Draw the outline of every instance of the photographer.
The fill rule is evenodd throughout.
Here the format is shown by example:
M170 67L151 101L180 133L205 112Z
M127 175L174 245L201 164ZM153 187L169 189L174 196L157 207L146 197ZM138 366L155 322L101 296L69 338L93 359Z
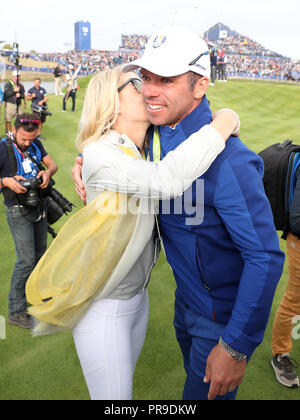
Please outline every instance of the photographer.
M24 100L24 108L26 108L26 101L25 90L24 85L20 83L20 79L21 75L18 71L13 71L12 75L12 79L7 82L4 86L4 94L5 110L6 132L8 134L11 130L11 122L13 118L17 115L22 113L22 107L21 109L22 100Z
M45 107L45 106L49 99L48 94L45 88L41 87L41 79L37 77L37 78L34 79L34 86L28 91L27 98L28 100L32 101L32 105L33 104L40 107ZM45 139L41 137L42 130L43 124L46 120L46 116L43 112L40 116L38 113L38 118L40 118L41 122L38 134L39 135L41 140ZM33 107L34 114L36 114L35 110Z
M62 91L62 80L63 74L60 65L58 64L55 68L53 72L55 83L55 94L56 96L60 95L64 96L63 92Z
M40 122L35 115L25 113L17 116L13 130L13 137L3 139L0 143L0 187L4 197L8 223L15 243L17 259L11 281L11 287L9 297L9 315L8 320L10 324L26 329L32 328L32 320L26 311L25 285L29 276L47 248L47 236L48 226L46 214L47 210L46 202L42 194L47 188L51 177L57 170L56 164L47 153L41 143L37 138ZM25 180L29 183L33 181L39 184L38 193L21 185ZM40 171L39 166L41 162L48 169Z

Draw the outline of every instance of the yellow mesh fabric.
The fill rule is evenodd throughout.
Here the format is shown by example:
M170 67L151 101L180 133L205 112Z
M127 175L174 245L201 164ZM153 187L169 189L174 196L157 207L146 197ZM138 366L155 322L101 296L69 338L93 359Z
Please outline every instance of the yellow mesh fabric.
M95 200L72 216L63 227L28 279L26 287L26 294L28 302L32 305L28 312L41 322L34 329L34 335L46 334L72 328L79 321L90 305L95 295L102 291L123 254L130 240L137 222L137 215L127 211L129 196L109 191L105 191Z

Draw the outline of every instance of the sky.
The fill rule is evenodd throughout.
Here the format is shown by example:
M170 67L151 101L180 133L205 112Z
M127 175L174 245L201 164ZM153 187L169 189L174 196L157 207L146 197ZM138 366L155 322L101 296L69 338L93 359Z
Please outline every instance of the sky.
M0 40L10 44L16 41L20 44L20 51L59 52L74 48L74 23L82 20L91 22L92 42L92 49L115 50L119 48L122 33L127 34L143 34L150 35L162 27L172 25L187 26L200 34L219 22L228 26L233 30L249 37L271 50L288 57L295 59L300 59L300 26L299 22L300 12L300 0L215 0L211 1L195 0L66 0L53 0L46 2L31 0L14 0L13 12L11 6L1 7L0 18Z

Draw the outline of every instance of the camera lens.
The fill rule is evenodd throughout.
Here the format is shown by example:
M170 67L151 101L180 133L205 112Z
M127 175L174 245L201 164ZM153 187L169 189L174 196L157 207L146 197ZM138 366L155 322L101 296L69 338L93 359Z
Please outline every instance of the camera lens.
M48 197L47 200L47 219L49 224L51 225L57 222L64 214L63 210L52 200Z
M38 194L37 191L33 190L29 190L26 195L26 204L28 207L32 207L34 208L38 206L40 202L40 199Z
M56 190L53 188L51 191L50 196L63 210L65 212L71 212L72 210L72 204L65 198Z

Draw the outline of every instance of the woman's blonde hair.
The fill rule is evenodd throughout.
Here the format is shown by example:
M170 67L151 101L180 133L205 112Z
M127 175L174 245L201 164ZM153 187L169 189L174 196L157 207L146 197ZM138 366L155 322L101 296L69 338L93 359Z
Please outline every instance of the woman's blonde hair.
M119 79L121 72L121 66L105 71L99 73L92 78L88 86L85 98L78 132L76 140L76 146L81 153L87 145L100 139L104 136L108 135L112 127L118 118L119 110L119 96L117 90L119 83Z

